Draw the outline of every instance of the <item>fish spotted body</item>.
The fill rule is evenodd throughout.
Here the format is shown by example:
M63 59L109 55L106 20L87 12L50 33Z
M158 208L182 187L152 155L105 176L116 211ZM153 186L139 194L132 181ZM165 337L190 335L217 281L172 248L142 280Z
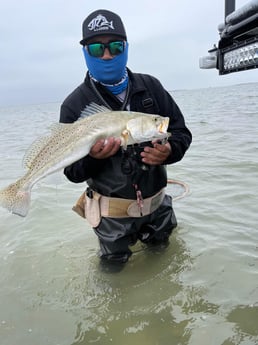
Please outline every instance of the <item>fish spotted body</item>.
M112 137L121 139L121 144L124 148L128 145L156 139L161 139L166 138L170 135L167 131L170 118L157 115L152 115L143 113L126 111L112 111L104 107L92 104L83 111L79 120L70 124L59 123L52 127L50 135L40 139L34 143L26 154L23 161L24 165L28 170L24 176L4 189L0 191L0 205L15 214L25 217L29 210L31 195L31 189L39 180L64 168L87 155L97 140Z

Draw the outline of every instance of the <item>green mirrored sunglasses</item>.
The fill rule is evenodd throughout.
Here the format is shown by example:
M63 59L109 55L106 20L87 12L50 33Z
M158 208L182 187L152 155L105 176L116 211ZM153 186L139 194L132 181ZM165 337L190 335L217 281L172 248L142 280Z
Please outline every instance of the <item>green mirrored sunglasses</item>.
M109 50L110 54L114 56L117 55L121 54L124 51L125 43L124 41L111 41L113 42L105 43L93 43L86 45L88 51L91 56L96 57L103 57L105 49L107 48Z

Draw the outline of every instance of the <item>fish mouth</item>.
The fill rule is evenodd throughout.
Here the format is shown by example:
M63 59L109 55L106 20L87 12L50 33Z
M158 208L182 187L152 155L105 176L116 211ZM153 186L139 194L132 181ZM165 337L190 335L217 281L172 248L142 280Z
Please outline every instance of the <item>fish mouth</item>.
M167 131L168 126L169 122L169 118L166 118L163 120L162 121L158 127L158 131L161 133L166 133Z

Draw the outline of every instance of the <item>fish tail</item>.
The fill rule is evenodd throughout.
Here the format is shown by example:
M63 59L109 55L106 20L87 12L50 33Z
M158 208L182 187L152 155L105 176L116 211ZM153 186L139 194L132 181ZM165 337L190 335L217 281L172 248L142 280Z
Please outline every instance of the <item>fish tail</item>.
M24 184L25 184L24 178L21 178L21 179L12 184L11 184L4 189L0 191L0 206L5 208L14 214L24 217L26 216L29 210L30 203L31 197L31 193L30 189L26 188L24 188Z

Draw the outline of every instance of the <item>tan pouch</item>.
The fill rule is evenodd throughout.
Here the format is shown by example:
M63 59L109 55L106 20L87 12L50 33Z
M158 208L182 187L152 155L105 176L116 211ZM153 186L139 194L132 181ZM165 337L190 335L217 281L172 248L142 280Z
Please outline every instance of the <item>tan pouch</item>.
M97 193L92 192L92 198L88 197L88 196L85 191L80 197L77 202L75 206L72 209L78 214L84 218L86 218L92 227L96 227L99 225L101 218L100 205L100 201L101 195Z
M85 206L85 216L88 221L92 226L93 227L97 227L99 224L101 219L100 204L100 199L101 195L93 192L91 198L89 197L88 196L86 192L85 197L85 201L86 199Z
M86 201L85 196L85 192L84 192L77 201L75 205L72 208L72 210L76 212L79 215L84 218L86 218L85 215L85 205Z

